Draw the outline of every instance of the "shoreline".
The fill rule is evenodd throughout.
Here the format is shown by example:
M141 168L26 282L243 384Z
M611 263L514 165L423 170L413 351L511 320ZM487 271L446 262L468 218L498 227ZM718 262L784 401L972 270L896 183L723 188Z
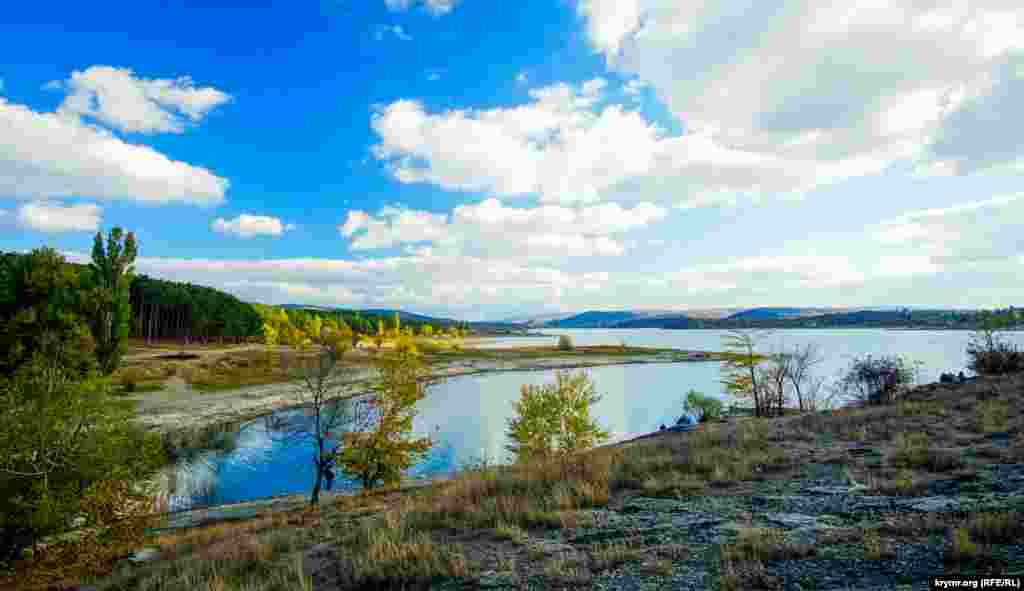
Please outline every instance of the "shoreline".
M196 432L252 420L271 413L305 406L299 381L287 381L214 392L203 392L192 388L179 378L170 378L160 391L123 396L137 403L135 421L147 429L170 439L185 437ZM428 372L423 381L434 383L451 378L497 373L582 369L591 367L716 361L717 357L711 353L666 349L634 350L628 353L593 352L584 350L570 355L534 355L527 349L517 354L514 349L484 349L455 359L435 359L428 363ZM339 392L333 399L370 393L371 367L358 366L349 369L350 373ZM702 353L705 357L695 357L695 353Z

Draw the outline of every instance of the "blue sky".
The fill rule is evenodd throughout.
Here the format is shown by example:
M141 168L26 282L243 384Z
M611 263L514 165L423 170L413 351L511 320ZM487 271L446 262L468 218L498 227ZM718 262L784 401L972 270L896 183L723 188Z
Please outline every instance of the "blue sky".
M559 0L502 4L477 0L319 0L239 10L226 2L161 2L130 10L71 4L59 9L22 3L6 11L0 35L0 250L24 250L49 244L75 257L88 252L94 231L117 225L136 232L141 246L138 272L217 286L253 302L385 306L477 319L594 308L674 309L767 305L899 305L981 307L1019 304L1024 222L1024 10L1002 0L886 3L862 0L834 7L812 2L675 2L671 0Z

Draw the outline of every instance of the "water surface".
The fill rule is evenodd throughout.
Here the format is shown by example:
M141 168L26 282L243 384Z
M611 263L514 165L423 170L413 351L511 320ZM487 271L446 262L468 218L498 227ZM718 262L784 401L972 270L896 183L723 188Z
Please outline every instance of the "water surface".
M282 441L259 419L215 431L173 469L172 505L177 508L243 501L311 491L313 474L311 445ZM430 435L436 444L424 461L409 470L412 478L440 478L461 466L485 458L498 462L507 459L505 431L522 384L544 384L554 380L554 371L530 372L519 371L454 378L433 387L420 405L414 429L418 436ZM728 400L721 387L718 362L597 367L586 370L603 399L594 408L595 417L617 440L653 431L678 419L686 392L693 389ZM829 379L838 376L857 356L899 354L920 362L919 382L935 382L941 372L966 370L965 350L970 332L863 329L823 330L780 330L766 335L762 350L813 343L820 346L825 358L816 373ZM482 346L520 346L556 344L559 334L568 334L577 345L620 344L700 350L720 350L724 331L707 330L613 329L546 330L546 337L512 337L495 339ZM339 475L334 489L349 490L357 486ZM1010 339L1024 346L1024 333L1009 333ZM287 411L289 417L302 418L302 411Z

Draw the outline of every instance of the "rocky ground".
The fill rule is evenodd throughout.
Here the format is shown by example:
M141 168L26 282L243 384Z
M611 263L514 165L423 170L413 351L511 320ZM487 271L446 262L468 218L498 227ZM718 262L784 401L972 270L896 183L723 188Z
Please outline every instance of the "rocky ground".
M807 464L800 479L756 483L749 494L674 499L634 497L615 507L591 511L596 525L524 540L518 557L525 568L483 574L478 587L486 589L541 589L582 586L597 589L645 590L650 589L724 589L720 567L721 547L736 541L738 532L753 527L780 531L786 544L805 548L806 556L763 561L762 583L753 588L782 589L786 591L928 589L929 576L975 572L979 567L945 564L943 555L950 542L942 533L896 542L885 535L897 523L918 518L944 520L970 513L1024 510L1024 464L996 464L972 482L937 480L925 496L901 497L868 495L844 475L842 467L832 464ZM1024 538L1016 543L992 547L992 573L1024 575ZM616 543L629 548L622 564L594 574L592 556ZM873 557L859 532L882 531L883 555ZM450 583L437 588L458 588L460 584Z

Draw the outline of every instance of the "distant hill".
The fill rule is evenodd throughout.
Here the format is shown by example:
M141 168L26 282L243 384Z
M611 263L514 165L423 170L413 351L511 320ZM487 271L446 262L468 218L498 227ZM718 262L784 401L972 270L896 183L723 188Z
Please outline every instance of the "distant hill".
M809 309L799 308L773 307L763 307L761 308L753 308L735 313L727 317L729 319L754 319L777 318L795 317L813 315L808 313ZM814 313L823 313L816 309L809 312Z
M789 328L900 328L971 329L975 327L976 311L915 308L896 306L879 306L870 308L812 308L790 307L760 307L745 309L710 309L673 312L656 312L637 310L599 311L587 311L542 323L541 327L552 328L652 328L675 329L722 329L745 328L780 329Z
M590 311L558 320L549 321L546 326L554 328L601 328L617 326L623 322L637 318L639 316L636 312L620 311Z

